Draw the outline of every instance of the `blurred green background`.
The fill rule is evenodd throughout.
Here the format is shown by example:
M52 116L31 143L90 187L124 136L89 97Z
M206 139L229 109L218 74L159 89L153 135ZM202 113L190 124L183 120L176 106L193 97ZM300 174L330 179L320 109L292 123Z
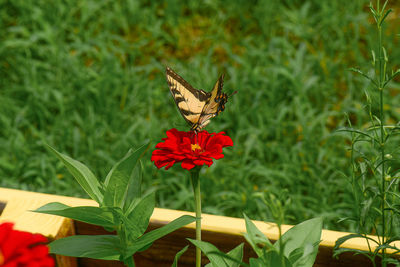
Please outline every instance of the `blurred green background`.
M367 1L318 1L282 1L278 0L252 1L156 1L74 0L56 1L0 0L0 186L81 197L85 194L60 162L43 147L44 142L88 165L102 180L113 164L132 147L136 147L148 140L155 146L170 128L189 129L176 108L165 80L165 66L170 66L195 87L209 91L221 73L225 73L225 92L239 91L229 100L225 111L207 126L207 131L225 131L234 140L234 147L225 149L225 158L217 161L212 167L203 169L201 176L204 212L241 217L243 212L253 219L272 219L265 206L252 195L259 192L291 197L291 204L286 207L287 223L296 223L312 217L324 216L324 228L353 231L355 226L348 222L337 222L340 218L352 215L354 203L349 182L345 176L350 173L348 138L334 131L346 123L346 112L355 126L360 127L368 122L364 91L371 87L363 78L349 71L350 67L359 67L367 72L372 70L370 51L376 44L376 34ZM150 161L150 150L143 161L145 170L144 187L158 186L157 201L159 207L193 210L189 174L177 165L167 171L157 169ZM384 40L392 68L400 65L399 32L400 3L391 1L394 12L388 17ZM400 117L400 85L398 80L387 87L385 103L387 123L398 122Z

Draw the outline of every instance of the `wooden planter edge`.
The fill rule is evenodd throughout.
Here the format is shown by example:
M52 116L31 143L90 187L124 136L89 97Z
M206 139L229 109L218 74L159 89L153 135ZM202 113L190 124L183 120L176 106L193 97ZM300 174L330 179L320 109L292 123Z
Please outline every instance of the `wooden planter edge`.
M71 224L71 220L58 216L35 213L30 211L36 209L45 204L52 202L60 202L72 206L97 206L96 202L92 200L63 196L10 189L0 187L0 203L5 203L4 208L0 216L0 222L10 221L15 223L15 229L42 234L50 238L57 238L73 234ZM244 219L206 214L202 214L202 230L207 232L222 233L229 235L240 236L246 231ZM195 215L190 212L159 208L155 208L150 221L151 225L163 225L183 215ZM334 244L337 239L351 233L328 230L322 230L320 247L320 251L332 251ZM253 221L258 228L271 240L274 241L278 239L278 229L276 224L259 221ZM368 251L368 245L365 240L361 238L348 240L342 247L357 249ZM282 225L283 233L291 228L291 225ZM195 224L193 223L184 227L191 230L195 228Z

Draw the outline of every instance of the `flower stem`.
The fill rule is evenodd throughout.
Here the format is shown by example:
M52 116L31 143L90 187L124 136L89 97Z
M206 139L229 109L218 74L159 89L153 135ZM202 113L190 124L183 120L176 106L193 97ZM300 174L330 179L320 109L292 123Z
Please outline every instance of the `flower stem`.
M132 256L130 257L129 257L125 263L126 263L128 267L135 267L135 262L134 264L133 256Z
M200 168L194 168L194 169L190 171L191 175L191 179L193 188L195 204L196 224L196 240L201 241L201 194L200 187L199 174ZM196 247L196 267L201 267L201 252L200 248Z

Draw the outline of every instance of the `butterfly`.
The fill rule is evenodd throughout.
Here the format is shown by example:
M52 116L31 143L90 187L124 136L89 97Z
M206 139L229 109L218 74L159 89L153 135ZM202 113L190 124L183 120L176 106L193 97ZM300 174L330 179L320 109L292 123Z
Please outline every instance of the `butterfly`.
M175 102L181 114L186 121L191 126L190 130L196 133L202 130L210 121L210 119L218 115L225 109L225 105L228 99L228 95L222 92L224 75L221 75L215 84L211 92L207 92L200 90L194 88L180 76L170 68L166 67L166 76L170 91Z

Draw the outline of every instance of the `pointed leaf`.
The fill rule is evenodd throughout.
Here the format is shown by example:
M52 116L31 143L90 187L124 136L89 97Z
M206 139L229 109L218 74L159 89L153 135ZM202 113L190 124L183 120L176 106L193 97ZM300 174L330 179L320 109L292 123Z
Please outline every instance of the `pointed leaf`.
M184 215L180 217L171 222L166 225L147 233L142 236L132 245L127 248L127 252L126 255L132 255L138 251L140 249L160 238L186 225L195 221L196 219L195 217L187 215Z
M269 250L263 258L267 265L267 266L276 267L291 267L293 266L291 262L283 255L281 256L283 257L282 259L278 252L274 250Z
M180 257L183 253L185 253L189 246L188 244L187 246L186 246L175 255L174 261L171 267L178 267L178 261Z
M335 249L333 255L331 256L337 259L338 257L341 253L353 253L355 255L360 254L366 256L366 257L370 257L371 252L367 251L360 250L356 249L346 248L338 248L340 249Z
M266 266L264 262L259 258L251 258L250 257L249 262L250 267L264 267Z
M141 196L142 191L141 189L141 185L143 178L143 165L141 161L139 159L138 163L134 169L133 172L132 176L128 183L127 188L127 193L123 203L123 210L128 213L130 213L133 209L136 204L136 200L138 200Z
M227 253L227 255L234 259L235 259L240 262L242 261L243 257L243 251L244 243L242 243ZM241 265L237 262L232 262L231 260L231 267L238 267Z
M311 253L303 253L303 256L299 258L294 262L292 262L293 266L312 267L316 257L318 250L318 245L320 241L321 234L322 228L322 218L315 218L306 221L294 226L285 233L274 245L275 249L279 252L281 241L284 244L283 253L288 259L292 252L302 247L302 251L310 250L310 244L313 248Z
M145 152L149 145L145 144L135 151L131 150L124 156L124 158L115 164L110 171L107 176L104 183L105 185L105 193L103 203L104 206L117 207L122 207L123 201L127 194L128 189L128 185L133 177L132 178L132 173L137 163L140 158Z
M155 202L155 193L153 192L144 198L140 200L131 213L127 215L127 220L126 224L128 232L128 239L136 239L144 233L148 226L150 218L154 210Z
M301 247L297 248L290 253L289 257L289 261L294 263L296 262L300 262L303 260L300 258L308 258L306 257L314 252L314 247L318 247L319 243L318 241L317 243L313 244L307 244L303 247ZM297 263L297 266L299 266L299 263Z
M361 70L354 68L350 68L350 71L352 71L360 74L371 82L377 87L378 87L378 86L377 82L370 77L366 74L361 71Z
M376 244L377 245L379 245L379 243L375 240L367 236L359 234L353 233L355 234L351 234L338 238L335 243L334 250L335 250L339 249L340 245L341 245L347 241L348 240L355 238L363 238L368 240Z
M99 203L102 203L103 196L100 190L101 186L95 175L91 172L89 168L80 162L73 159L68 156L61 153L56 150L50 146L46 145L48 149L54 153L64 164L72 175L73 175L76 180L92 199Z
M392 12L392 9L388 9L381 19L379 25L381 26L384 21L388 15ZM384 11L384 8L383 9Z
M110 228L114 228L118 223L120 216L116 210L110 208L104 207L81 206L79 207L70 207L61 203L53 202L54 203L49 203L33 211L35 212L56 215L65 217L84 222L91 224L97 225Z
M210 253L215 254L222 257L229 267L238 267L241 265L245 266L248 265L242 262L243 256L243 250L244 244L242 243L227 253L226 254L218 250L214 252L210 252ZM210 262L204 267L211 267L214 265Z
M222 254L222 252L218 250L215 246L210 243L202 241L187 238L189 241L197 247L201 249L202 252L206 255L213 267L229 267L228 263L225 260L222 256L221 256L217 254Z
M249 242L253 249L260 258L264 253L264 249L258 245L261 244L262 246L266 246L272 249L273 245L268 239L255 225L247 216L246 214L243 214L245 219L246 229L247 233L244 234L245 239Z
M96 259L109 260L118 260L120 255L118 247L120 242L118 237L114 235L77 235L59 239L54 241L49 244L50 249L50 253L68 256L77 257L83 257Z

